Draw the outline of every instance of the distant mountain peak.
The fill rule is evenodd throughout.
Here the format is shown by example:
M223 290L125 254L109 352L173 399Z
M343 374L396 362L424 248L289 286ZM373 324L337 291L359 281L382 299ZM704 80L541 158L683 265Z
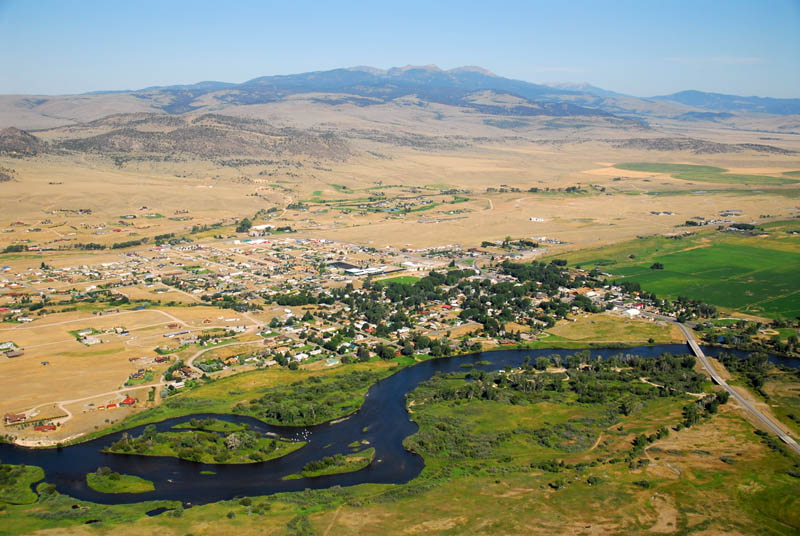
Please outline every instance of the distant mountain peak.
M481 74L488 76L496 77L497 75L490 71L484 68L477 66L464 66L448 70L447 73L455 74L465 72L471 72Z
M425 65L409 65L411 64L401 67L394 67L389 69L387 74L392 75L400 75L408 71L415 70L420 70L439 73L444 72L441 68L433 64Z
M592 95L604 97L623 96L623 94L597 87L587 82L578 83L568 82L547 82L542 85L556 89L584 93Z
M366 72L370 74L377 75L386 75L388 70L373 67L369 66L361 66L355 66L347 68L346 70L351 71L357 71Z

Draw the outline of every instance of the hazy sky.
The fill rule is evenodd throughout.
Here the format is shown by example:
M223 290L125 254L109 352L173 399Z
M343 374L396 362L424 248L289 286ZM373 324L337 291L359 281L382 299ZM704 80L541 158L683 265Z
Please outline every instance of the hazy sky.
M207 1L79 0L0 0L0 93L64 94L98 90L129 89L211 80L240 82L262 75L295 73L358 65L385 67L434 63L445 69L465 65L478 65L504 76L538 83L553 81L587 82L608 89L641 96L659 95L687 89L760 96L800 97L800 0L704 1L639 0L635 1L435 1L294 1L272 2Z

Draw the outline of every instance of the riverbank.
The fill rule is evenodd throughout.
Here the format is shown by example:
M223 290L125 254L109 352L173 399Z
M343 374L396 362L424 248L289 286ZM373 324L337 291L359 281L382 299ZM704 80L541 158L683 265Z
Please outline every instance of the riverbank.
M792 508L778 497L791 497L793 460L763 441L729 404L718 405L716 414L709 411L716 391L688 357L673 358L674 375L651 360L663 353L686 353L683 345L591 351L591 362L620 354L621 361L579 372L567 358L575 352L562 350L504 351L426 361L380 380L366 395L360 411L340 423L294 428L268 426L248 417L224 416L234 427L247 425L261 433L292 434L309 442L305 448L278 460L241 466L195 464L166 458L98 454L111 437L54 451L30 451L1 446L0 456L5 460L31 453L64 499L47 507L62 522L77 525L100 518L109 532L133 534L114 522L114 511L135 511L122 503L159 499L188 501L195 505L176 518L169 512L151 521L141 512L135 530L169 530L193 533L232 514L240 534L257 533L266 524L283 527L299 516L320 534L332 523L343 523L365 533L385 531L420 518L419 512L432 511L423 518L443 523L455 515L459 532L480 532L480 519L505 520L495 528L504 533L523 533L527 525L501 512L524 511L524 519L569 526L580 515L580 522L628 533L644 532L658 521L648 505L657 494L660 504L691 504L716 524L705 527L721 531L733 521L742 533L754 533L757 523L777 534L791 534L783 528L797 521ZM74 476L96 469L100 455L113 471L154 481L156 491L134 496L98 494L73 486ZM355 472L289 480L282 479L327 456L346 455L365 440L376 450L372 463ZM35 510L19 508L11 516L8 527L45 529L49 522L36 517ZM557 355L566 366L533 371L524 365ZM157 424L163 431L191 421L188 416ZM581 513L563 517L570 504L584 504ZM757 494L730 492L747 485L760 486ZM414 401L414 424L404 408L406 400ZM697 420L689 419L687 407L698 407ZM683 527L679 517L672 517L670 526ZM766 524L756 510L773 516ZM88 508L71 513L72 503ZM682 383L694 377L701 385ZM582 385L598 387L587 392ZM429 526L416 529L437 532ZM700 399L683 391L702 394Z

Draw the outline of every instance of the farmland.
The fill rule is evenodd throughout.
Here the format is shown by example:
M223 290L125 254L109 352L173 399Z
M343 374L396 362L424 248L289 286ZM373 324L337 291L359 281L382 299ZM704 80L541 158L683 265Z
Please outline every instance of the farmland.
M765 228L771 233L768 238L747 237L705 232L678 240L660 237L647 238L596 250L588 250L566 255L571 263L588 268L597 267L621 279L636 281L645 289L663 297L689 296L718 306L728 311L760 316L793 318L800 315L800 281L796 276L800 268L800 238L787 232L795 229L775 226ZM656 263L663 263L663 269L650 269Z
M727 169L713 166L708 166L681 164L639 163L622 163L614 165L617 169L633 171L669 174L674 178L681 180L731 184L772 185L781 185L799 182L791 178L763 175L729 173Z

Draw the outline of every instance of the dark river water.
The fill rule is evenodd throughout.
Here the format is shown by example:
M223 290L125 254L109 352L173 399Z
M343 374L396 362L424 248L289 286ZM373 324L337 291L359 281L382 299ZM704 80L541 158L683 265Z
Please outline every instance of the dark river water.
M46 481L54 484L59 492L83 500L109 504L136 502L148 500L178 500L188 504L201 504L240 497L369 483L404 483L416 477L424 467L422 458L403 449L402 440L418 431L417 425L411 421L405 407L405 395L435 374L463 371L460 365L471 362L478 369L489 371L520 366L528 356L533 362L536 357L557 354L564 356L572 354L575 350L544 349L540 350L508 350L429 360L401 370L371 387L360 410L345 420L308 427L285 427L268 425L249 417L201 414L171 419L156 424L158 431L168 431L175 425L193 418L213 417L232 422L249 424L252 430L264 433L274 433L286 438L307 441L306 446L284 457L264 462L239 465L203 464L165 457L102 453L102 449L117 441L123 432L112 434L84 443L60 449L35 450L0 443L0 458L3 463L36 465L44 468ZM351 452L348 443L365 440L376 449L374 461L364 469L350 473L292 480L281 480L286 475L299 473L307 462L334 454ZM85 475L101 466L107 466L119 473L136 475L154 482L156 488L152 492L133 494L102 494L87 487ZM647 357L656 357L665 352L676 354L690 353L686 345L678 344L618 349L591 349L591 356L605 358L620 354L634 354ZM800 361L770 356L770 362L800 369ZM703 348L707 355L716 356L721 350L717 348ZM135 437L142 432L144 425L127 430ZM202 475L202 471L215 471L214 475ZM488 361L489 365L478 365L478 361ZM742 352L728 351L744 357Z

